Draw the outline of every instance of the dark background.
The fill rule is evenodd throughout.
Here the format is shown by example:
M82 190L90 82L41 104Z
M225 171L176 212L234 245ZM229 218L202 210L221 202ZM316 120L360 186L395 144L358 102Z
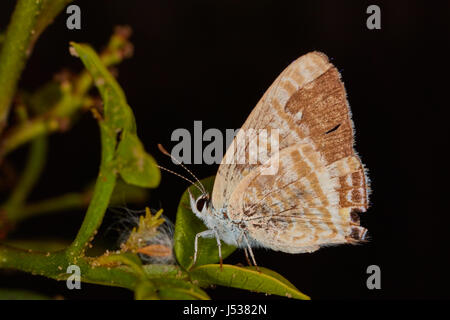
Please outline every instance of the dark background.
M372 187L371 207L362 217L362 225L368 228L372 241L363 245L326 248L312 254L291 255L272 251L256 250L258 264L277 271L314 299L349 299L450 298L446 281L448 270L448 209L445 205L445 160L434 156L437 150L446 150L442 140L448 136L446 87L447 83L448 4L427 5L423 2L401 1L193 1L81 0L73 2L82 8L82 27L81 31L68 31L65 25L66 13L62 14L41 37L22 77L21 87L32 89L49 80L64 67L81 71L81 62L68 54L68 42L72 40L90 43L99 50L105 45L115 25L128 24L134 29L135 56L119 65L119 79L136 116L139 134L147 149L161 164L179 171L155 147L161 142L169 149L175 145L169 140L175 128L185 128L193 132L193 120L203 120L203 128L239 128L270 84L289 63L301 55L314 50L325 52L343 75L356 129L356 148L368 169ZM80 189L96 177L99 161L99 138L97 125L90 115L86 113L69 132L51 136L49 158L45 173L31 199L39 199ZM53 295L60 294L71 299L131 298L133 294L125 290L83 284L83 290L68 291L64 283L13 273L0 273L0 286L26 288ZM63 236L69 239L74 237L84 216L81 211L32 220L21 225L13 236ZM174 219L179 199L188 184L173 176L164 173L160 187L153 191L146 205L156 209L162 207L170 218ZM266 296L234 289L218 288L208 291L213 298L266 298ZM374 3L381 7L382 30L366 29L366 7ZM366 268L373 263L381 268L381 290L368 290ZM2 1L0 8L0 29L6 26L15 1ZM192 170L201 178L215 174L218 165L191 165ZM245 262L243 252L236 252L228 259L229 263ZM19 167L23 150L12 155ZM104 223L112 223L110 212Z

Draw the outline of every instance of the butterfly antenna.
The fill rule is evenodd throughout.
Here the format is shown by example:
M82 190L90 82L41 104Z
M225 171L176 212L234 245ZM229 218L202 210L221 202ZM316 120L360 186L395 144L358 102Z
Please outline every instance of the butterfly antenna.
M198 190L203 193L204 191L195 183L191 180L173 171L159 165L157 165L157 167L168 172L173 174L187 181L196 187L197 187Z
M168 156L175 162L187 171L196 181L201 186L201 190L203 194L207 194L206 190L203 185L197 177L187 168L183 165L181 161L174 157L160 144L158 144L158 147L161 152L167 156ZM199 187L194 183L192 184L196 185L198 189Z

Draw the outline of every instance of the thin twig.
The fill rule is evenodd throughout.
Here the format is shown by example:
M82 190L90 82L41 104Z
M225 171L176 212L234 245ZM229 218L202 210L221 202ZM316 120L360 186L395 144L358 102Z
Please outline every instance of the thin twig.
M61 88L61 97L54 105L50 107L48 112L8 130L5 134L0 145L0 160L14 150L38 136L53 133L66 127L73 121L74 115L91 102L87 95L93 84L92 78L85 69L80 75L76 77L71 84L64 84ZM107 47L100 56L102 63L107 67L113 66L118 64L130 56L131 44L128 40L117 31L112 36Z
M25 66L27 60L31 53L29 50L38 19L39 14L42 7L43 0L19 0L16 6L6 33L5 38L0 53L0 134L6 125L6 121L9 114L10 106L21 74Z
M20 177L18 182L14 188L5 204L0 207L0 210L3 212L0 223L0 230L3 229L1 233L4 237L8 230L7 226L16 221L17 212L20 212L23 205L26 199L38 180L41 174L45 164L47 149L47 139L44 135L34 140L31 145L26 165L21 176Z

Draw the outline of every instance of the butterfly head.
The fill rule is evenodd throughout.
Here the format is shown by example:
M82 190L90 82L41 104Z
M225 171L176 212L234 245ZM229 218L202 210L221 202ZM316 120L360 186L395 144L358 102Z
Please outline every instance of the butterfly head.
M196 198L193 195L189 189L188 190L190 199L190 203L192 211L200 218L204 217L209 211L211 206L211 203L209 194L205 192Z

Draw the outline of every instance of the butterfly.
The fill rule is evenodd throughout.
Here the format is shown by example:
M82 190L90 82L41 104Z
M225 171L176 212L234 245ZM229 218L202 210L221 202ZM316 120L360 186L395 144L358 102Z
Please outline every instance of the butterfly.
M195 236L194 266L197 258L199 237L216 238L222 266L221 241L244 249L249 264L248 252L257 267L252 248L259 247L290 253L300 253L313 252L324 246L358 243L366 239L367 231L360 223L358 214L367 210L369 201L369 183L365 168L354 148L354 129L345 89L339 72L330 62L325 54L318 52L310 52L291 63L275 80L252 111L227 151L219 167L211 196L201 185L202 193L197 199L189 191L191 209L196 216L202 220L208 229ZM239 136L250 130L275 130L279 133L277 148L271 148L264 159L256 163L235 163L224 160L233 157L247 157L251 140L241 145L235 143ZM277 167L275 174L265 174L264 169L275 163Z

